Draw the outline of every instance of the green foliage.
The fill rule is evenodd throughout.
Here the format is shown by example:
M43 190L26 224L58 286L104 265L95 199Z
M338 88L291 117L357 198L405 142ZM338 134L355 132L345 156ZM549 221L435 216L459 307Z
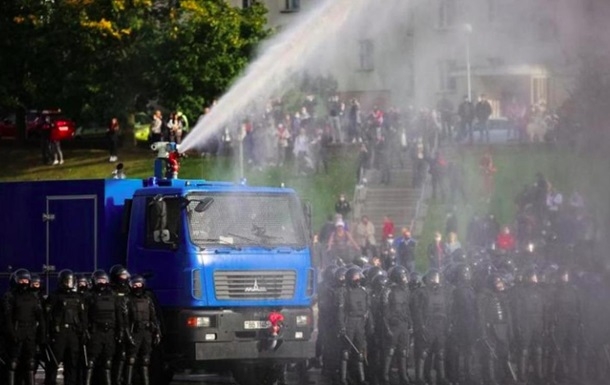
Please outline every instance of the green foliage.
M7 108L43 108L60 107L76 120L104 120L117 115L121 117L145 108L151 100L166 109L180 109L189 116L196 117L201 111L202 105L221 95L247 64L260 40L267 36L266 23L266 9L258 3L247 9L233 8L226 0L184 0L173 2L146 0L70 0L51 2L44 0L8 0L0 2L0 73L0 106Z

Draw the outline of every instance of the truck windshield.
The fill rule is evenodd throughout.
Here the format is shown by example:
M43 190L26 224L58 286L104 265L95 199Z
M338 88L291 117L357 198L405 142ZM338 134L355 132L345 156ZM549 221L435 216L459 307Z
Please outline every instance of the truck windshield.
M204 194L190 194L187 198L189 202L186 208L189 221L190 234L192 242L199 246L208 246L212 244L219 244L245 246L277 247L282 246L301 247L306 245L306 233L302 209L298 201L294 195L285 194L235 193L206 193Z

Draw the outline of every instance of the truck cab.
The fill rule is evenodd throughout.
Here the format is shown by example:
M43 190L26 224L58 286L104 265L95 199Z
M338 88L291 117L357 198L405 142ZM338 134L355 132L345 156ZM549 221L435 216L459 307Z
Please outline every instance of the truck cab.
M172 179L155 182L154 177L149 184L135 192L132 200L126 203L127 266L130 271L143 273L149 277L148 285L155 294L163 315L165 349L174 361L185 367L218 365L251 362L292 362L314 357L312 299L315 288L315 274L310 251L309 218L295 192L286 188L251 187L240 184ZM280 313L282 321L279 333L271 333L272 315Z

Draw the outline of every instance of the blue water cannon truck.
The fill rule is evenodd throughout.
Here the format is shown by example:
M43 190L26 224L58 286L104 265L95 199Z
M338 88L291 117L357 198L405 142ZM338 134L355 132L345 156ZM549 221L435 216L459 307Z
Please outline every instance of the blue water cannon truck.
M155 149L168 145L169 152L159 151L155 166L156 176L145 179L107 179L17 182L0 183L0 201L4 205L0 221L0 289L6 290L11 270L26 268L41 275L47 291L53 290L58 272L64 269L86 274L118 264L126 266L130 272L144 275L157 303L161 315L163 342L154 355L155 379L160 383L168 383L176 369L201 368L217 371L231 370L239 384L269 383L279 364L302 361L314 356L312 300L317 286L311 251L311 210L292 189L276 187L254 187L239 183L178 179L175 164L166 161L176 148L167 143L155 143Z

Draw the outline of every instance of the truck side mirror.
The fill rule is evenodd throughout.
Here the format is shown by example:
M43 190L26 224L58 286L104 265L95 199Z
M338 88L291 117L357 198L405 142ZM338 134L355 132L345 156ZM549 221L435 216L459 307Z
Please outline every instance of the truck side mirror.
M304 215L305 215L306 224L309 235L309 239L312 240L313 238L313 234L312 213L312 209L311 202L309 201L303 201L302 203Z

